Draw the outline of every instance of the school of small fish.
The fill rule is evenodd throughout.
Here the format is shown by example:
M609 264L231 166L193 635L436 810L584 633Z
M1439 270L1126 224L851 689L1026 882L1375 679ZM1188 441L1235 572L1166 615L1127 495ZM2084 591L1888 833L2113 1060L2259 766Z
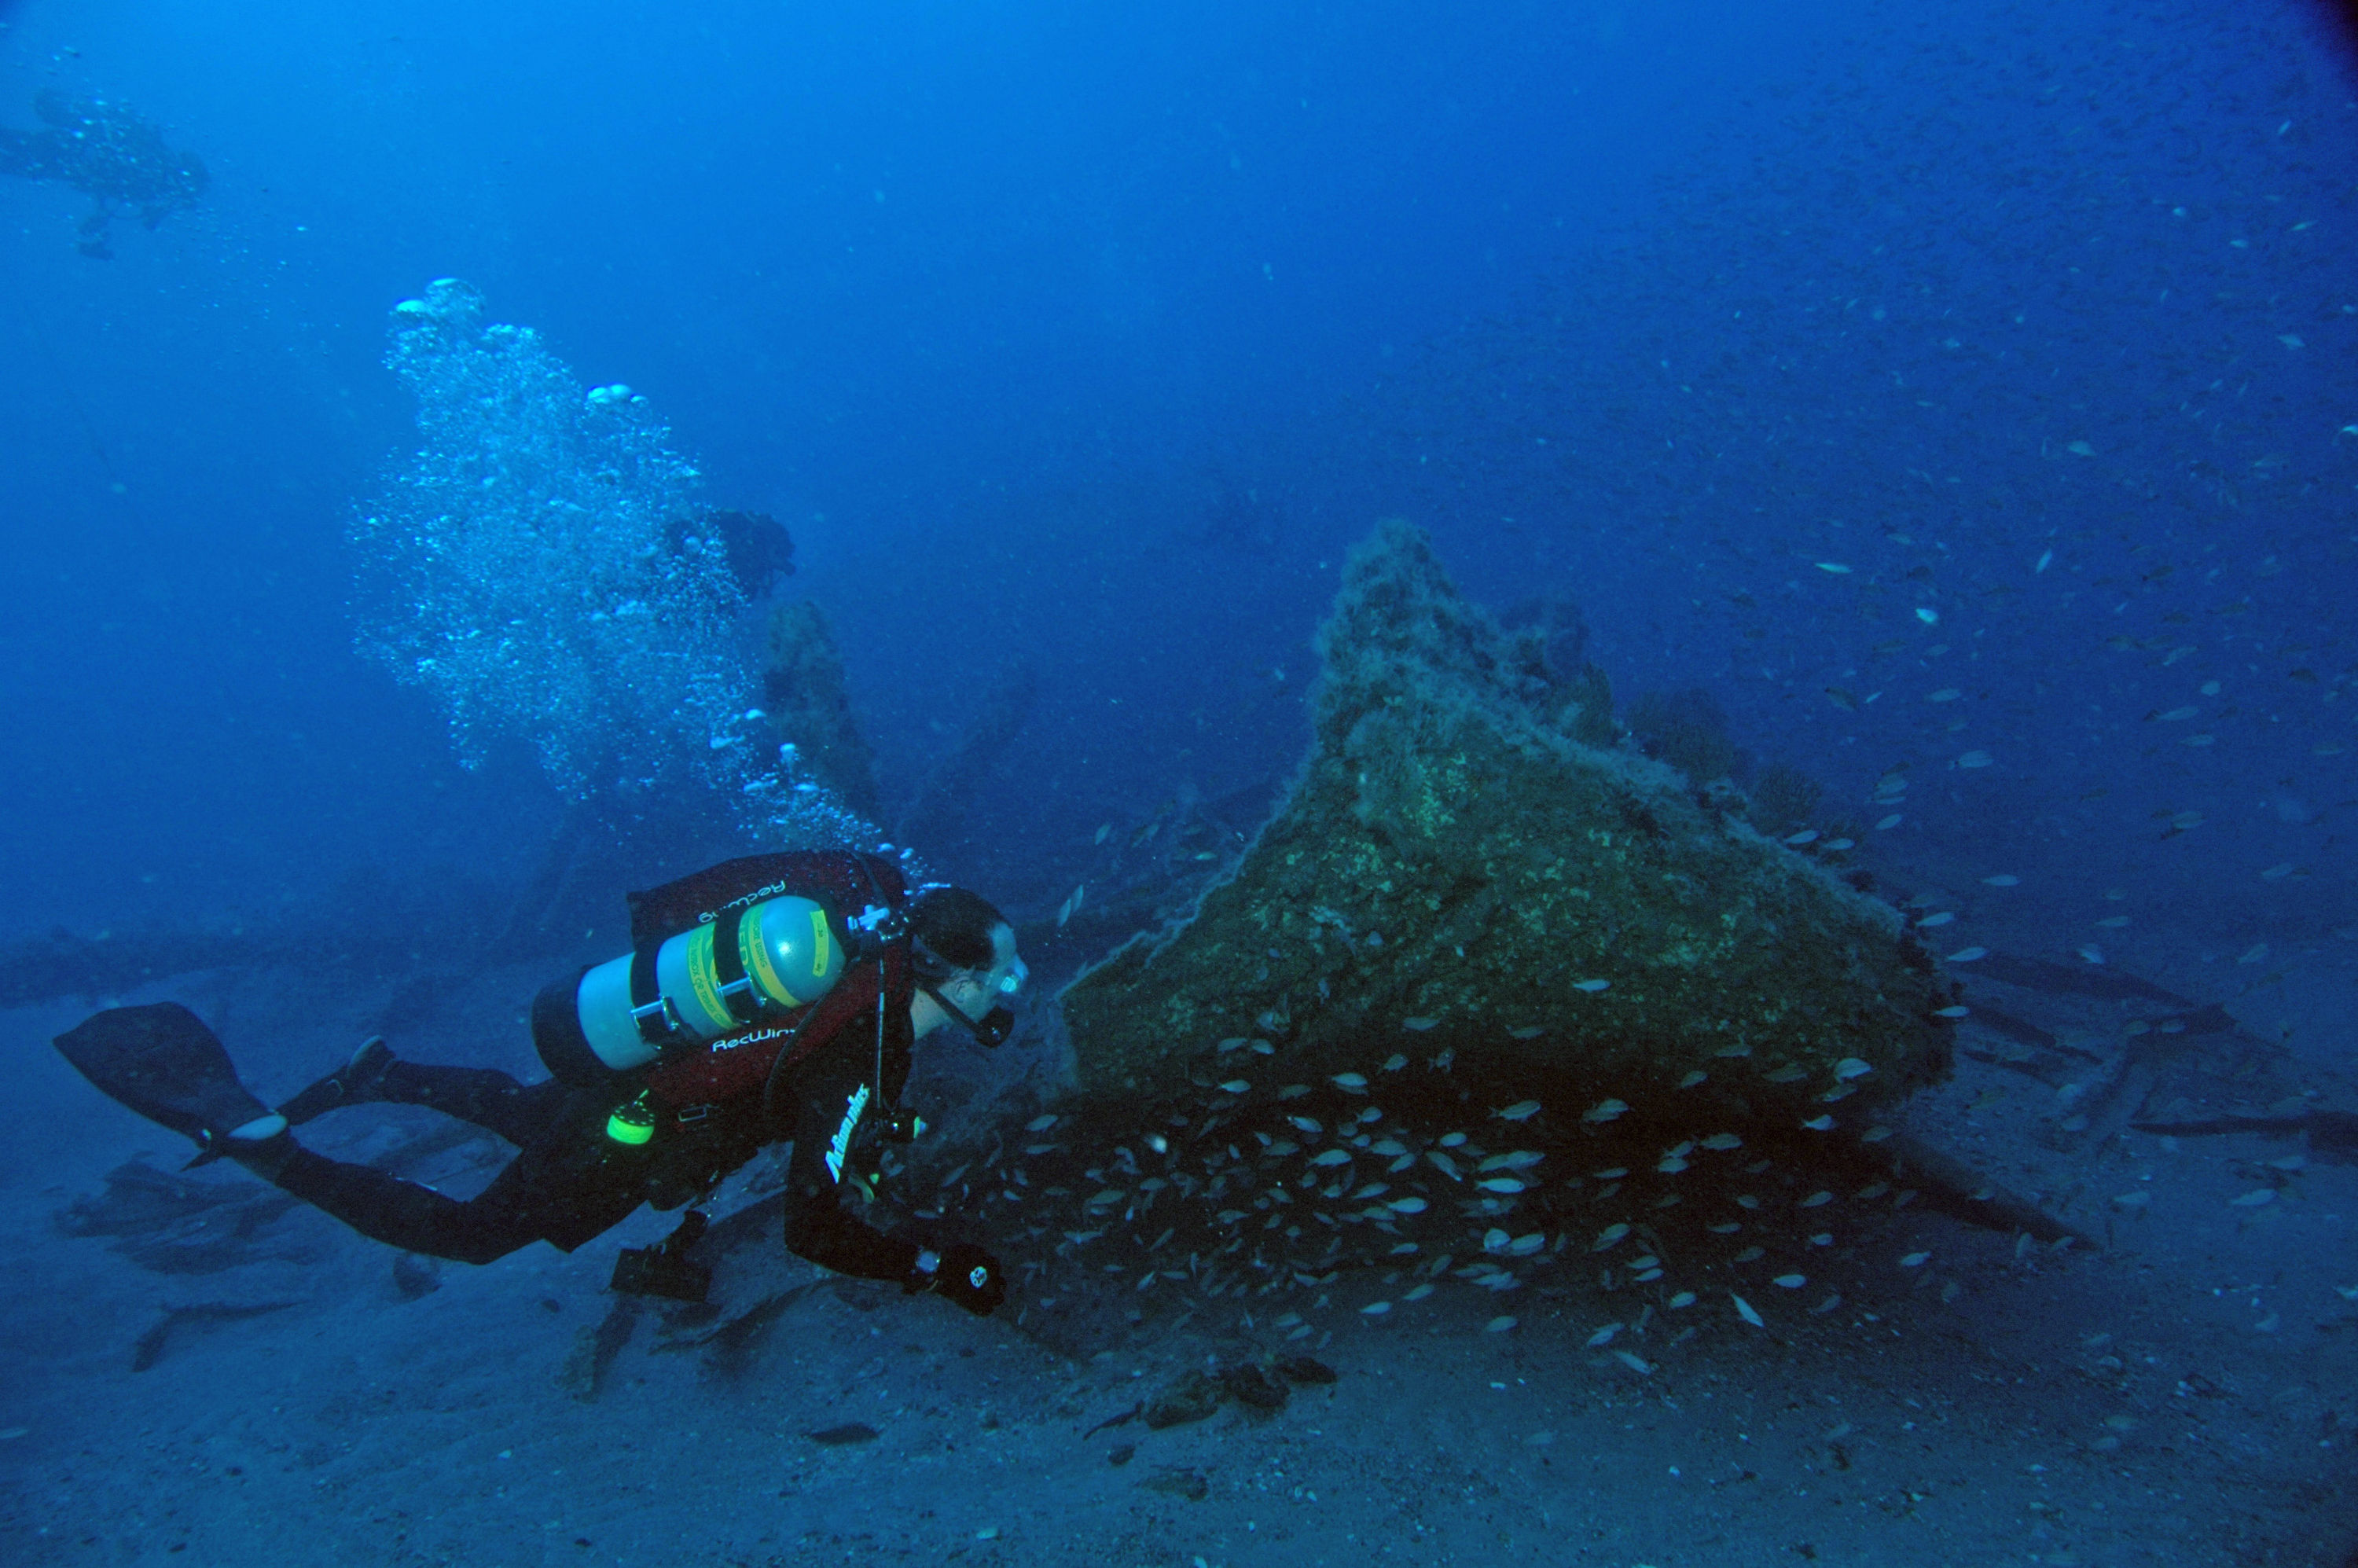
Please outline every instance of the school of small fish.
M1741 1134L1705 1125L1667 1145L1646 1140L1661 1120L1615 1097L1551 1116L1539 1096L1514 1100L1450 1126L1428 1121L1433 1101L1419 1097L1416 1114L1395 1113L1378 1096L1378 1081L1417 1088L1397 1053L1369 1072L1338 1071L1318 1083L1260 1087L1241 1077L1205 1083L1200 1103L1164 1107L1128 1131L1098 1128L1086 1109L1044 1111L1022 1124L1029 1139L936 1176L929 1211L953 1212L990 1232L1028 1280L1021 1314L1073 1310L1118 1288L1129 1312L1170 1314L1175 1322L1210 1312L1276 1325L1289 1342L1332 1335L1344 1320L1387 1325L1436 1310L1448 1288L1501 1293L1544 1282L1595 1289L1632 1305L1589 1341L1595 1349L1720 1290L1742 1325L1774 1330L1776 1315L1746 1293L1801 1292L1838 1242L1860 1248L1916 1195L1878 1182L1850 1189L1804 1181L1748 1152ZM1812 1067L1787 1062L1759 1073L1768 1081L1848 1085L1874 1070L1863 1058L1844 1057ZM1615 1351L1628 1370L1647 1376L1696 1323L1646 1357ZM1261 1044L1247 1037L1212 1043L1215 1061ZM1909 1249L1898 1267L1921 1270L1931 1254ZM1604 1150L1626 1151L1628 1163L1599 1163ZM1833 1312L1839 1292L1801 1315ZM1515 1326L1513 1316L1492 1317L1493 1333Z

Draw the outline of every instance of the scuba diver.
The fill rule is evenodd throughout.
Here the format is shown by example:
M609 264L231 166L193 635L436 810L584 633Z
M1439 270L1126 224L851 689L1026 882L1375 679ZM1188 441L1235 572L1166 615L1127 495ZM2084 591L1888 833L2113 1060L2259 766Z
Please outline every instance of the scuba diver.
M848 1189L872 1199L878 1146L913 1139L924 1123L898 1110L916 1041L952 1022L995 1048L1013 1026L1008 1005L1026 975L1009 923L978 893L939 883L911 890L892 860L855 852L811 851L746 856L631 898L633 951L544 988L531 1008L531 1033L551 1079L526 1087L500 1070L409 1063L373 1038L342 1066L271 1110L243 1087L221 1042L195 1014L172 1002L98 1012L54 1044L103 1093L200 1144L199 1162L224 1157L372 1238L416 1253L481 1264L543 1239L569 1253L648 1203L661 1211L698 1202L766 1144L790 1137L784 1238L791 1250L824 1269L935 1292L980 1316L1006 1297L1001 1263L979 1246L882 1233L842 1206ZM372 1167L332 1161L299 1146L290 1129L333 1109L373 1101L427 1106L492 1131L520 1151L477 1197L460 1201ZM706 1221L692 1208L668 1241L622 1255L615 1289L701 1301L710 1274L685 1258Z
M146 228L154 230L170 211L192 206L211 183L208 169L195 155L168 148L158 127L120 105L95 99L71 100L52 89L38 92L32 107L49 129L25 132L0 127L0 172L40 182L65 184L93 198L93 209L80 223L79 253L92 259L113 259L108 226L119 209L135 212Z

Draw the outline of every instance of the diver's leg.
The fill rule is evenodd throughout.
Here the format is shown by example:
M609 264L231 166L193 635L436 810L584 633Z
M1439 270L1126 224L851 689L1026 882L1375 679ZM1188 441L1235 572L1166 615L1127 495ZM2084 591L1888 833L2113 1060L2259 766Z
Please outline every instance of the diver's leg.
M382 1035L373 1035L365 1040L341 1066L309 1085L276 1108L292 1125L302 1125L342 1106L374 1102L382 1098L380 1089L385 1068L395 1059Z
M528 1086L496 1069L417 1064L395 1059L386 1065L376 1087L376 1098L383 1101L427 1107L486 1130L520 1148L529 1148L547 1135L564 1119L569 1103L579 1092L554 1079Z
M457 1261L484 1264L543 1238L568 1252L626 1217L642 1201L639 1152L611 1143L587 1116L575 1116L556 1126L515 1158L474 1198L460 1201L371 1167L331 1161L302 1149L285 1132L249 1151L233 1151L229 1156L265 1179L371 1238L402 1249Z
M291 1125L301 1125L342 1106L387 1102L425 1106L485 1129L522 1149L540 1138L561 1112L568 1091L553 1080L528 1087L499 1070L418 1064L397 1059L381 1037L372 1037L337 1071L313 1083L277 1108Z

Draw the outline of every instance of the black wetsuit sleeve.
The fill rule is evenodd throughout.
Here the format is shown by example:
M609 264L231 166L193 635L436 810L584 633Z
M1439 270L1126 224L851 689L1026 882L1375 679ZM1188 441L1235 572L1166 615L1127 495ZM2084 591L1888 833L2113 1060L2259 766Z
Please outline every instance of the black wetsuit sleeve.
M855 1023L798 1068L794 1086L797 1102L785 1199L785 1241L792 1252L815 1264L850 1276L904 1282L913 1275L919 1249L914 1241L884 1234L847 1210L845 1202L864 1202L851 1180L857 1161L869 1158L875 1123L889 1112L875 1083L873 1038Z

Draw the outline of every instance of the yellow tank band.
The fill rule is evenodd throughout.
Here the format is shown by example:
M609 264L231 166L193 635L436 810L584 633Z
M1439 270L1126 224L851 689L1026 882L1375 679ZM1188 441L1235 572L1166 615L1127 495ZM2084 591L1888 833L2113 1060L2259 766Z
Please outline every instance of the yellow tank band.
M763 995L778 1005L790 1009L802 1005L798 998L775 969L763 927L772 906L768 901L752 910L740 925L741 958Z
M706 924L688 934L685 966L698 1006L708 1022L709 1032L727 1032L740 1026L719 995L713 925Z

